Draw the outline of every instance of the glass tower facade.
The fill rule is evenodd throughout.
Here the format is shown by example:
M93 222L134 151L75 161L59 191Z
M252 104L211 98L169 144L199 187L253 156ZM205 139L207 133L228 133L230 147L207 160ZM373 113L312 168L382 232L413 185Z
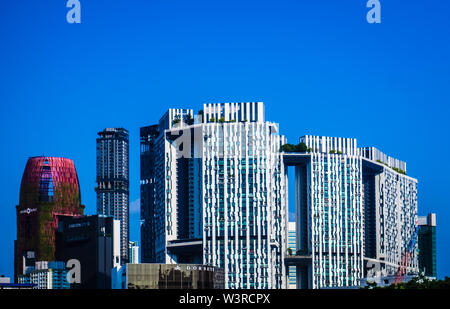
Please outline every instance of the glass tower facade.
M165 264L147 264L128 264L120 269L120 270L114 278L113 288L132 289L182 289L186 290L193 289L224 289L224 279L223 270L219 268L206 265L180 264L175 265Z
M144 263L149 263L156 262L155 247L155 186L156 178L155 180L156 148L156 141L159 136L159 125L154 125L152 126L144 127L140 129L140 195L141 209L141 261Z

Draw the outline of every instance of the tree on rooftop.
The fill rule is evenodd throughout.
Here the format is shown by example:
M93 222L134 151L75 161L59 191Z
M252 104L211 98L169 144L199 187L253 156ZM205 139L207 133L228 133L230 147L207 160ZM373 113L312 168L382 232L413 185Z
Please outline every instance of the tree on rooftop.
M190 114L186 114L184 118L185 123L189 125L192 125L194 123L194 119L193 118Z

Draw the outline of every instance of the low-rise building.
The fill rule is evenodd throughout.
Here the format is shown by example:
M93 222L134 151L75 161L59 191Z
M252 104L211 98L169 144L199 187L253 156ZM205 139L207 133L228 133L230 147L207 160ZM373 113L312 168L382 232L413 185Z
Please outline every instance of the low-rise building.
M112 276L112 288L115 289L221 289L225 288L224 277L224 271L220 268L206 265L188 264L159 264L148 263L144 264L129 264L113 269Z
M18 284L34 285L33 289L70 289L70 285L67 279L67 271L65 263L60 261L55 261L51 262L45 261L37 261L34 267L28 267L25 274L18 276Z

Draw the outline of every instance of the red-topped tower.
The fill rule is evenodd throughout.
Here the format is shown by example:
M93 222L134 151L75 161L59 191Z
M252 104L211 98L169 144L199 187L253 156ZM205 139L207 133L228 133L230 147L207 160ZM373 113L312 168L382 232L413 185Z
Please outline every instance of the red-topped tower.
M58 227L58 215L79 216L83 215L84 206L82 205L78 177L73 161L67 158L44 157L29 158L22 179L20 191L20 199L19 204L16 208L17 216L17 239L15 243L15 277L24 273L27 266L34 266L34 261L55 261L55 232Z

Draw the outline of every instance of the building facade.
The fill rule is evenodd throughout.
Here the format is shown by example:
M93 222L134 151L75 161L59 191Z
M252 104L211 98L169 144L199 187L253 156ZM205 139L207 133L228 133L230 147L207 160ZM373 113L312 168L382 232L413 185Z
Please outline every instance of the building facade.
M151 263L156 262L155 244L156 236L155 227L156 221L154 210L155 212L156 186L155 169L157 161L157 151L156 142L159 136L159 125L155 125L151 126L140 128L140 179L141 227L141 261L144 263Z
M113 281L113 289L222 289L225 287L223 270L219 268L207 265L187 264L147 264L127 264L114 270L116 272Z
M363 164L363 171L362 176L363 182L364 230L365 236L364 241L365 277L394 276L407 252L408 245L412 239L418 220L417 188L418 180L406 175L406 163L388 156L375 148L361 148ZM418 267L417 242L406 269L406 275L413 275L418 273ZM374 151L377 155L370 153Z
M73 161L69 159L50 157L33 157L28 160L22 179L20 191L20 199L19 204L16 208L17 216L17 239L15 243L15 277L25 274L27 267L34 267L36 261L55 261L56 237L59 216L79 216L83 215L84 206L82 205L78 178Z
M129 263L132 264L138 264L139 262L139 242L137 241L130 241L129 244Z
M165 139L165 130L170 129L174 126L184 125L186 121L193 118L193 111L189 109L169 109L160 120L158 124L140 128L140 146L141 180L140 184L141 194L141 261L144 263L152 263L164 261L165 240L165 233L164 220L160 220L163 213L161 204L164 203L165 182L161 179L165 177L164 165Z
M223 268L226 288L286 288L284 261L286 250L287 213L286 174L279 149L287 141L278 132L278 125L264 120L264 105L260 102L250 103L228 103L206 104L196 117L191 110L170 110L161 118L158 128L158 136L153 140L152 147L143 154L152 153L154 158L152 179L141 179L141 184L154 182L150 206L146 212L151 215L150 219L153 223L154 261L161 263L196 263ZM141 147L148 147L143 142L141 134Z
M56 256L57 260L67 263L74 261L79 265L80 275L78 282L71 282L71 289L109 289L111 286L111 269L120 265L120 222L110 216L94 215L74 218L70 217L60 217L57 235L57 245Z
M297 254L296 245L296 223L294 222L288 222L288 245L287 243L288 256L295 255ZM296 289L297 287L297 273L296 266L288 266L288 277L287 288L290 289Z
M437 279L437 272L436 249L436 214L431 212L428 216L419 217L419 223L420 227L418 235L419 257L419 267L420 271L424 273L425 276Z
M111 216L120 221L120 226L121 259L122 263L126 263L128 259L129 225L129 140L128 131L122 128L107 128L98 133L97 144L97 176L96 180L97 184L96 190L97 194L97 213L102 215Z
M361 159L357 154L357 143L355 139L345 139L325 137L306 136L299 139L312 149L310 156L310 162L305 170L301 169L296 169L296 182L310 188L307 199L309 203L304 204L304 199L298 202L301 207L307 207L299 212L299 222L305 220L302 216L306 212L310 222L308 242L304 241L306 237L301 238L297 246L312 255L311 269L308 269L309 274L309 285L313 288L336 286L349 286L356 285L363 272L363 220L361 174ZM299 277L306 276L304 271ZM297 227L301 232L301 223Z
M307 135L300 138L300 142L305 144L307 151L303 153L284 153L285 164L295 166L296 202L297 257L288 258L287 265L295 265L297 269L297 288L320 288L357 286L362 278L369 276L385 276L394 275L401 263L408 244L416 228L417 212L417 180L406 175L406 164L399 160L388 157L375 148L358 148L356 139ZM417 273L417 255L413 254L408 266L408 273Z
M70 285L67 279L67 271L66 264L61 261L55 261L51 262L45 261L37 261L34 267L30 267L27 269L25 274L18 276L18 284L32 284L34 289L70 289Z

